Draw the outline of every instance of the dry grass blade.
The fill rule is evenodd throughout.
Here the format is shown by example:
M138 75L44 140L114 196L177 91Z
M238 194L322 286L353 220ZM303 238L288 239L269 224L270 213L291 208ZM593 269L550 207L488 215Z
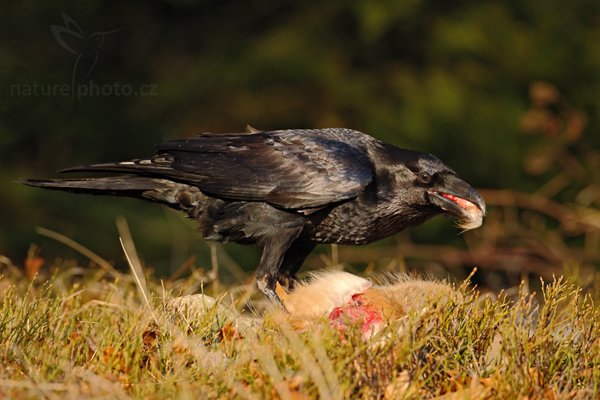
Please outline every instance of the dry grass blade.
M153 308L150 302L149 297L146 280L140 260L138 255L129 229L126 220L122 217L118 217L116 221L117 228L120 236L119 239L124 253L136 282L141 299L147 306L154 320L158 323L158 321L153 311Z
M274 388L279 396L283 400L292 400L292 396L288 387L284 384L284 378L281 372L277 366L273 358L273 354L267 349L269 348L264 347L257 352L257 358L264 369L273 382Z
M214 243L210 243L209 246L210 250L211 266L211 277L213 280L213 293L217 296L220 290L219 283L219 268L217 252L217 248Z
M119 277L119 272L115 270L113 266L107 261L92 251L68 237L59 233L43 227L37 227L35 231L39 234L55 240L69 247L88 258L102 268L106 272L115 277Z
M336 396L340 395L336 388L331 388L322 367L315 356L312 351L312 347L302 341L301 336L291 327L287 321L282 319L278 320L282 335L288 340L289 346L296 354L304 372L308 376L310 376L318 390L319 398L333 400L341 397Z

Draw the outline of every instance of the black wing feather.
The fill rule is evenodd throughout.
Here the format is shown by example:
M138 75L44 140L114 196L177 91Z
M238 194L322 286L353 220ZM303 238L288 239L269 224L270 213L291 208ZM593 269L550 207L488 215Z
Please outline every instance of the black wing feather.
M264 201L279 207L299 210L317 208L356 197L373 180L374 170L362 143L347 143L342 135L328 135L326 130L287 130L282 131L235 134L203 134L194 138L170 141L158 146L156 155L150 160L136 160L124 163L103 164L74 168L68 171L84 171L123 172L164 178L196 186L207 194L228 199L248 201ZM361 136L367 136L358 132L348 131Z
M238 135L201 136L193 139L171 141L162 145L158 148L158 154L167 154L173 157L172 169L195 175L197 186L207 193L232 199L267 202L281 207L293 209L314 208L356 197L373 179L373 170L365 151L343 142L306 133L311 131L280 131Z

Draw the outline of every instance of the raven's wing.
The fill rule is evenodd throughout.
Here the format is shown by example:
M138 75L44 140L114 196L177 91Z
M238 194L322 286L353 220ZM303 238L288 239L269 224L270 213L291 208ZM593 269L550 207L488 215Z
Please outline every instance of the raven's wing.
M373 167L363 146L342 141L338 137L326 135L317 130L286 130L288 131L260 132L248 134L203 134L194 138L170 141L158 146L156 156L151 160L143 160L114 164L102 164L73 169L79 171L97 170L152 175L196 186L206 194L227 199L249 201L262 201L287 209L305 210L317 208L356 197L372 181L374 174Z

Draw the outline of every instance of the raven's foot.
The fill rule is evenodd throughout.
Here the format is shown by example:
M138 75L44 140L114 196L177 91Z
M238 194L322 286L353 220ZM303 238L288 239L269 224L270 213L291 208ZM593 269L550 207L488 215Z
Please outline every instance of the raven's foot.
M289 293L293 292L296 286L297 280L296 276L294 275L285 274L282 274L278 275L277 280L282 287L284 288L287 293Z
M276 285L278 281L275 277L268 275L257 277L257 285L260 290L268 297L271 302L279 306L285 310L285 306L282 300L276 292Z

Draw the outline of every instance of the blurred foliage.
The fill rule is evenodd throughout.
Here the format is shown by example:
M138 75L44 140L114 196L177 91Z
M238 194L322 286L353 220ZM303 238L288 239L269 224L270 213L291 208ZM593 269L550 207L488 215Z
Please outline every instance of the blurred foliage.
M125 199L97 198L41 191L14 184L16 178L56 176L53 171L79 164L135 158L150 154L156 142L206 131L240 131L247 123L261 129L340 126L361 130L398 145L435 153L474 186L530 193L543 187L541 194L562 203L585 198L590 209L597 209L600 84L600 3L591 0L568 3L542 0L520 1L344 1L315 2L254 0L245 2L176 0L149 2L46 2L26 0L2 5L0 51L0 191L0 252L18 261L24 259L31 241L40 244L46 257L75 255L53 242L35 234L34 227L39 225L59 231L114 260L122 260L114 222L116 215L127 215L138 245L149 264L172 271L197 252L200 265L210 264L208 247L194 234L193 225L158 206ZM155 95L132 96L96 95L73 100L69 95L19 95L14 90L33 85L70 85L75 57L59 44L49 26L64 24L62 13L74 19L86 35L123 28L105 36L95 67L81 83L128 85L136 90L148 84L156 90ZM432 221L412 234L415 241L466 247L447 221ZM247 269L255 263L257 253L233 245L227 250ZM566 245L582 246L583 236L574 236Z

